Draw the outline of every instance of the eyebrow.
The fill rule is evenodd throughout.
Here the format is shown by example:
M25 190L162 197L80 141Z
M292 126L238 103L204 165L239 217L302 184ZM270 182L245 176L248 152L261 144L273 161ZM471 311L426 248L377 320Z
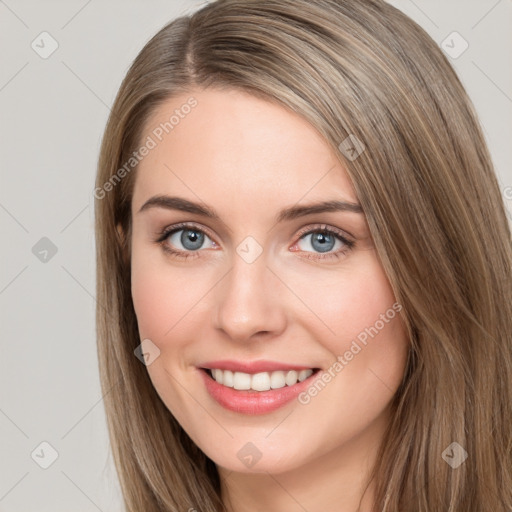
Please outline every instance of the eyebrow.
M277 222L287 221L312 214L327 212L349 212L362 214L363 210L360 204L351 202L336 200L327 200L329 201L318 202L300 206L291 206L280 211L276 218ZM220 221L220 217L212 208L180 197L163 195L158 195L150 198L143 204L138 213L145 211L152 208L161 208L186 212L202 216Z

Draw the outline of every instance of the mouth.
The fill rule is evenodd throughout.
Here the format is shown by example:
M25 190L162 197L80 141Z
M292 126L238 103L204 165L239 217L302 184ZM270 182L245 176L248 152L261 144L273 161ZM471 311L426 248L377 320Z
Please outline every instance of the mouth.
M201 368L209 377L217 383L225 387L240 391L246 391L263 392L286 387L290 387L309 378L320 370L319 368L301 369L303 370L280 370L268 372L248 373L236 371L225 370L217 368Z
M302 392L312 385L314 380L321 374L320 368L303 368L295 370L278 370L265 372L251 373L215 368L197 368L204 383L206 390L212 399L226 410L247 415L259 415L272 412L293 401Z

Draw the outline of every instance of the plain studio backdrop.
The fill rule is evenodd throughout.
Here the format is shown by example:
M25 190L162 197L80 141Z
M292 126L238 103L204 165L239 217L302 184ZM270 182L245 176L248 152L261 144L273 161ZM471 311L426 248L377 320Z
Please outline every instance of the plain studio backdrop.
M205 2L176 0L128 1L73 0L69 1L0 0L1 63L0 68L0 152L1 158L0 219L2 238L0 273L1 350L0 369L0 512L58 512L121 511L121 496L109 449L97 364L95 330L94 182L99 146L111 104L128 67L148 39L170 20L198 9ZM512 211L512 25L512 0L393 0L393 4L419 23L447 53L474 103L485 132L508 210Z

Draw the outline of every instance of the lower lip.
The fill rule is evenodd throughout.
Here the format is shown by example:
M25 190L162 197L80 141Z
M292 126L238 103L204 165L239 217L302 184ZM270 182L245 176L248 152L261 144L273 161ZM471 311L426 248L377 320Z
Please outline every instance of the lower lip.
M207 390L212 398L225 408L232 411L248 415L256 415L269 413L283 406L291 401L307 388L318 375L321 371L317 371L302 382L298 382L294 385L272 390L266 391L236 390L220 384L216 381L203 369L199 369L205 384Z

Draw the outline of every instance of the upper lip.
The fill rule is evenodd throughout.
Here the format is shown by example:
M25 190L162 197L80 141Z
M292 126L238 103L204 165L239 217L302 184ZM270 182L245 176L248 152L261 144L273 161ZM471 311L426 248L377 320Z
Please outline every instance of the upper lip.
M254 361L216 360L218 361L211 361L198 365L199 368L229 370L235 372L241 372L251 374L263 372L269 372L281 370L293 370L297 371L311 369L316 369L312 366L296 365L288 363L264 360Z

